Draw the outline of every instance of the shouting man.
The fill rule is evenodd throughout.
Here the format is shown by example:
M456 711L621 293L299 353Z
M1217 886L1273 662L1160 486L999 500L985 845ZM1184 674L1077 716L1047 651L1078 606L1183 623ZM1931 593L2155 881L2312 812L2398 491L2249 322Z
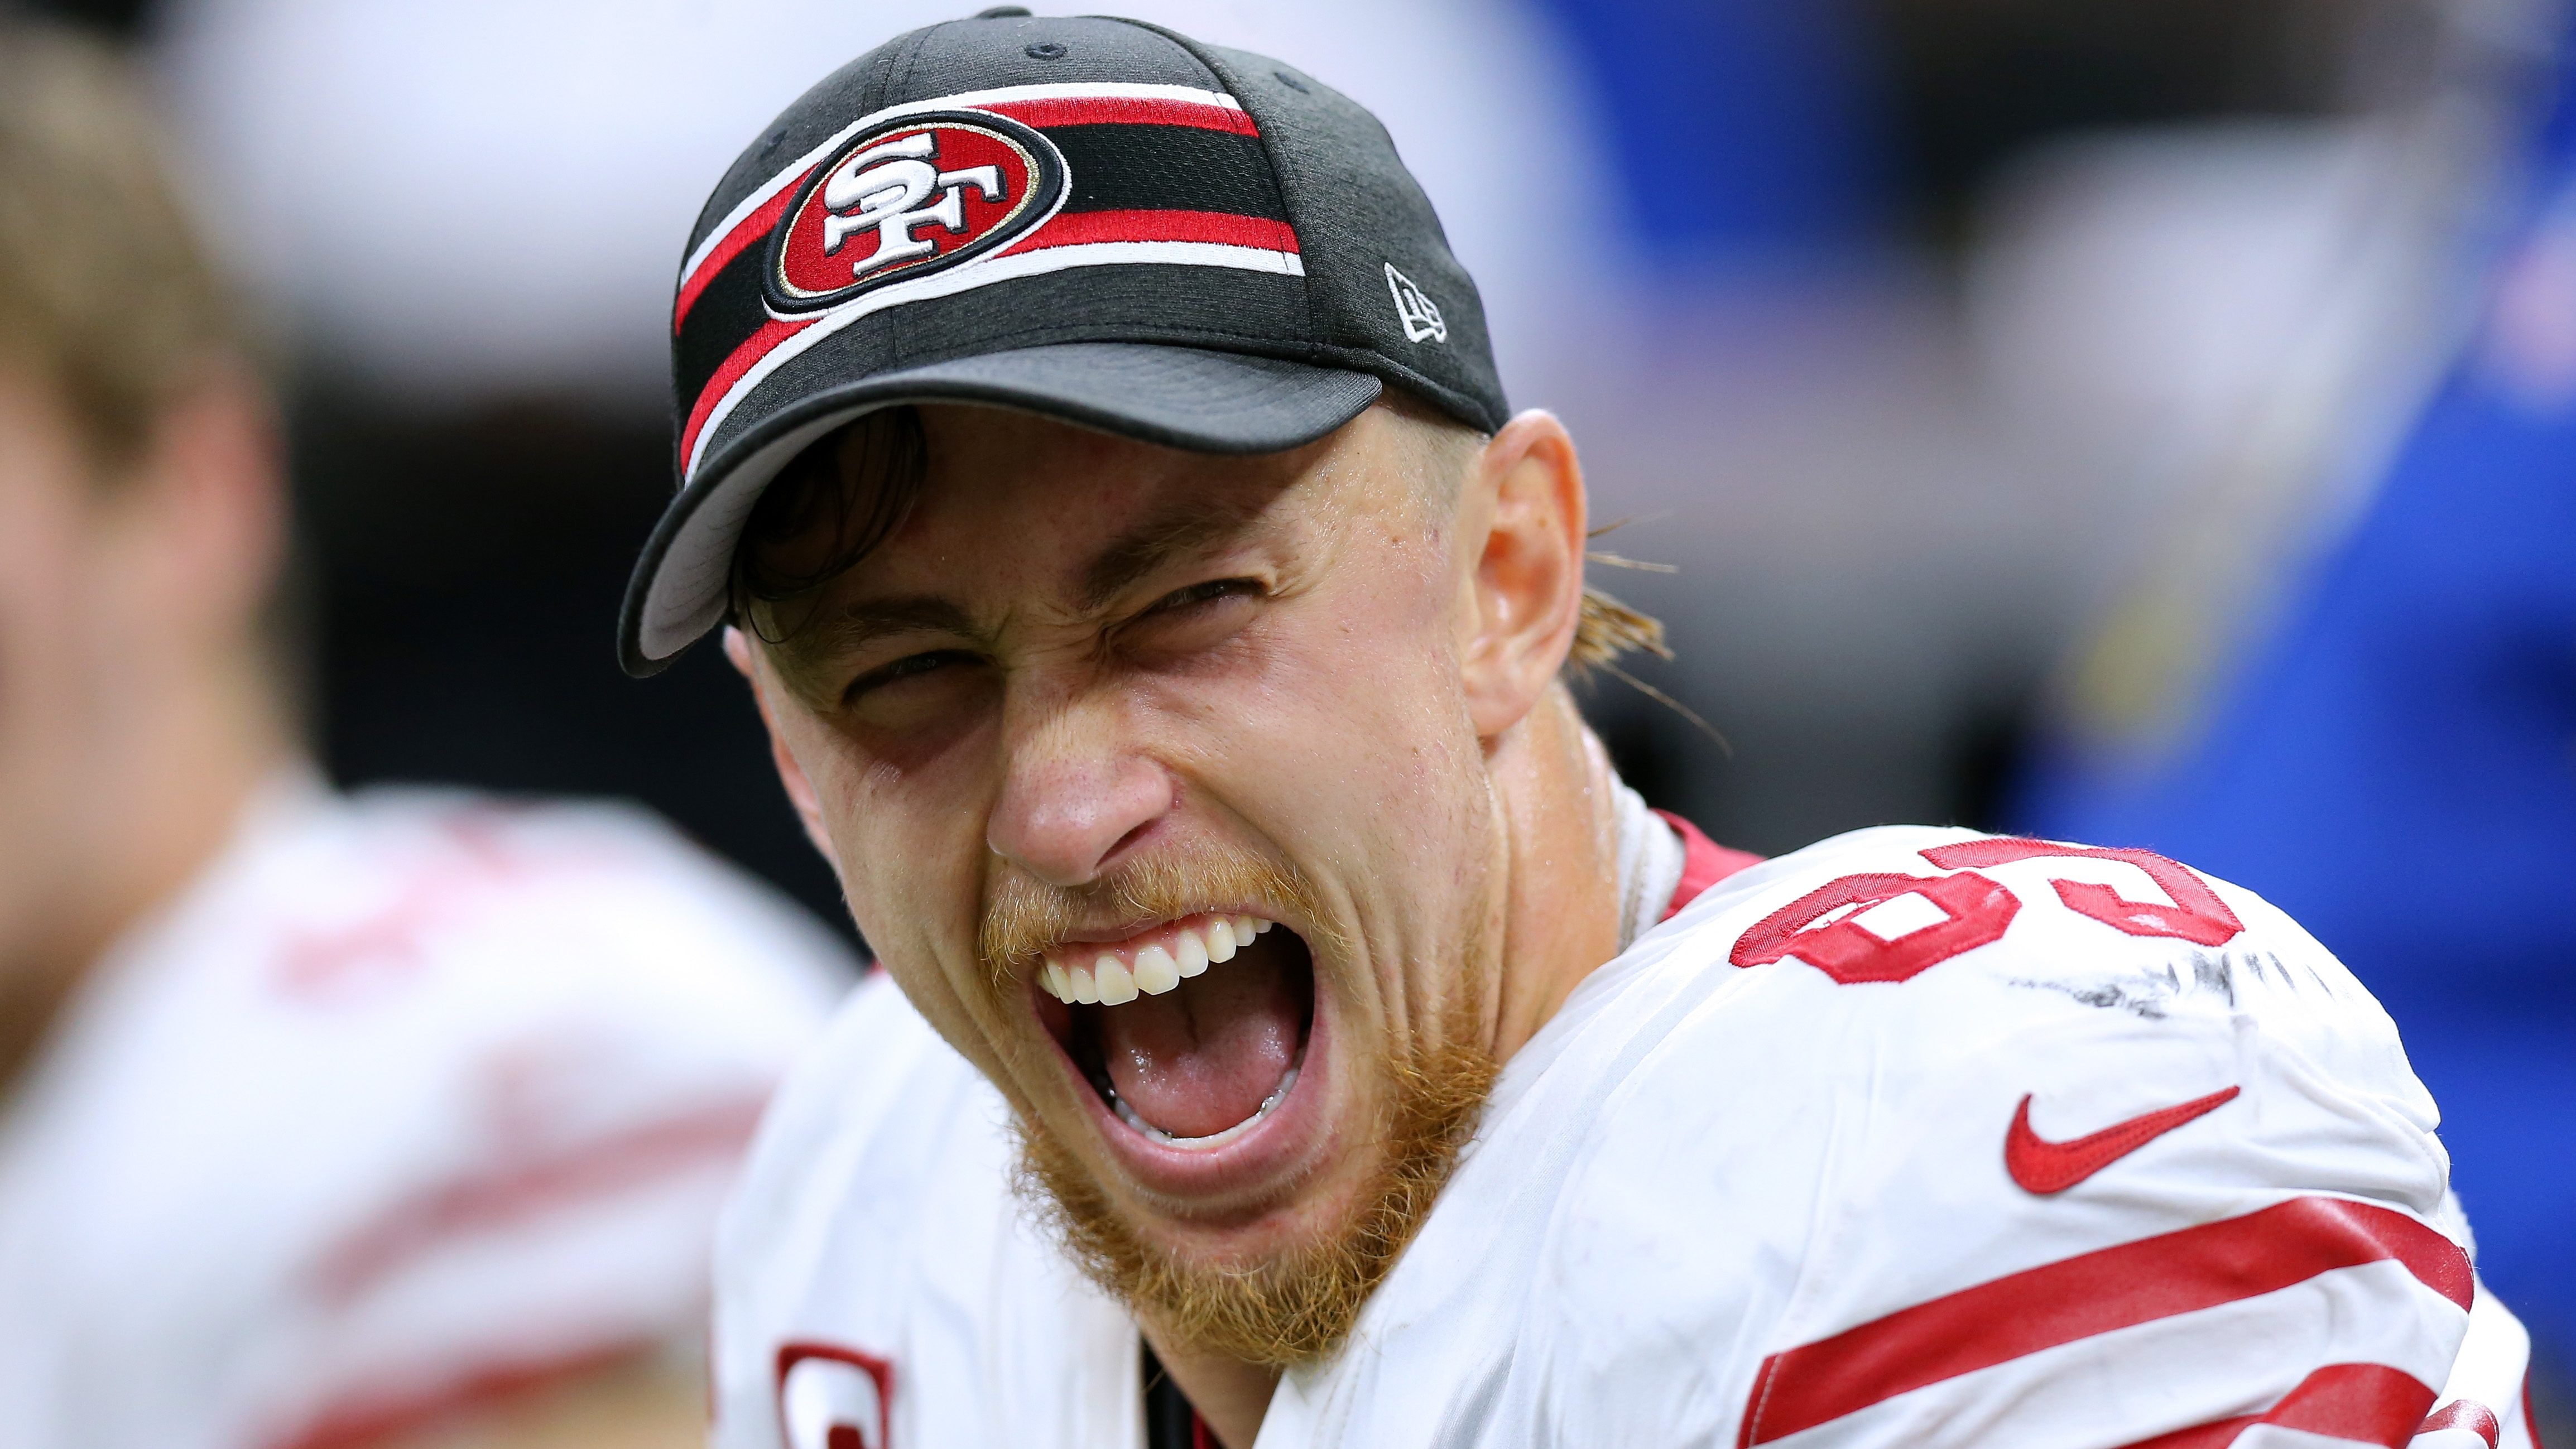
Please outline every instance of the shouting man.
M675 304L682 490L641 561L622 628L627 666L645 673L718 625L761 702L784 783L886 967L774 1110L719 1247L718 1442L735 1449L966 1445L2215 1444L2234 1440L2524 1444L2521 1329L2476 1284L2429 1101L2383 1012L2331 956L2260 899L2147 853L1907 828L1864 831L1758 864L1650 811L1617 780L1559 676L1653 632L1583 583L1587 496L1573 441L1552 416L1506 409L1470 282L1381 127L1293 67L1125 22L1000 11L903 35L826 79L770 126L719 185L692 237Z

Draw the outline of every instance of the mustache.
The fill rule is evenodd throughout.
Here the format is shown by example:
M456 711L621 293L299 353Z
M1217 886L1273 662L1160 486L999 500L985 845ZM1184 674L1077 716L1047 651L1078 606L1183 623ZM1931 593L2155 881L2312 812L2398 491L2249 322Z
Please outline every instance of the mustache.
M988 877L978 925L978 953L997 986L1037 963L1047 950L1062 945L1073 932L1117 921L1176 918L1215 907L1283 907L1314 930L1325 929L1318 891L1296 867L1238 847L1221 845L1199 849L1185 856L1163 856L1128 863L1092 882L1073 887L1050 886L1008 867Z

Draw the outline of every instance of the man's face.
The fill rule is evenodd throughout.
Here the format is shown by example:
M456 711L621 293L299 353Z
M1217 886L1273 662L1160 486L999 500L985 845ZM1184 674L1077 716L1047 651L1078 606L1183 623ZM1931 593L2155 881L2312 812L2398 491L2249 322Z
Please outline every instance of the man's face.
M1461 619L1474 599L1447 535L1468 455L1382 407L1311 447L1265 458L1224 458L1160 449L996 409L924 408L931 473L904 525L747 662L866 936L913 1002L1012 1099L1079 1245L1176 1331L1312 1353L1336 1334L1382 1264L1335 1262L1351 1241L1375 1242L1390 1261L1488 1084L1500 886L1496 806L1460 682ZM1268 1274L1293 1324L1219 1321L1235 1309L1194 1300Z

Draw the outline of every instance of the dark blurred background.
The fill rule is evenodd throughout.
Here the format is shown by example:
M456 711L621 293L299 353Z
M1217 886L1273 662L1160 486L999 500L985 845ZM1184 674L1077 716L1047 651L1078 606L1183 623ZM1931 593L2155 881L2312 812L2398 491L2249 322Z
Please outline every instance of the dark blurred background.
M1633 782L1731 844L1770 853L1891 820L2024 828L2101 779L2187 757L2385 477L2476 334L2500 259L2534 214L2549 159L2530 142L2554 84L2560 11L2542 0L1318 0L1297 5L1153 0L1120 8L1293 59L1381 111L1483 284L1514 402L1557 409L1583 441L1609 550L1674 572L1603 570L1604 584L1669 621L1678 658L1588 686L1586 703ZM334 775L637 797L845 925L828 875L792 827L744 694L711 647L648 684L618 673L609 638L627 568L672 483L659 335L688 218L733 151L798 88L889 33L971 5L460 0L414 16L321 0L67 0L50 7L132 38L158 67L200 168L210 219L274 309L288 362L314 654L312 719ZM2473 1216L2496 1226L2484 1267L2541 1335L2546 1392L2576 1335L2575 1184L2462 1169ZM2395 1005L2410 980L2286 890L2279 896ZM2496 1109L2496 1131L2576 1117L2576 1100ZM2531 973L2576 966L2576 929L2543 929ZM2576 861L2568 814L2549 794L2547 846ZM2546 708L2563 712L2576 687L2541 663ZM2445 1101L2481 1087L2419 1061ZM2274 891L2261 857L2224 873Z

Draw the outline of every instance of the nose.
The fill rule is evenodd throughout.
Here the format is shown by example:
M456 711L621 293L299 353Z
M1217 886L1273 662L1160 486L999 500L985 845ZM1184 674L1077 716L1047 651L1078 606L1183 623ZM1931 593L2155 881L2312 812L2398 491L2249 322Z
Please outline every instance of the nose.
M1101 739L1089 738L1075 721L1060 721L1015 749L987 831L990 848L1043 882L1067 889L1089 883L1113 866L1126 847L1173 807L1176 792L1170 776L1151 760Z

